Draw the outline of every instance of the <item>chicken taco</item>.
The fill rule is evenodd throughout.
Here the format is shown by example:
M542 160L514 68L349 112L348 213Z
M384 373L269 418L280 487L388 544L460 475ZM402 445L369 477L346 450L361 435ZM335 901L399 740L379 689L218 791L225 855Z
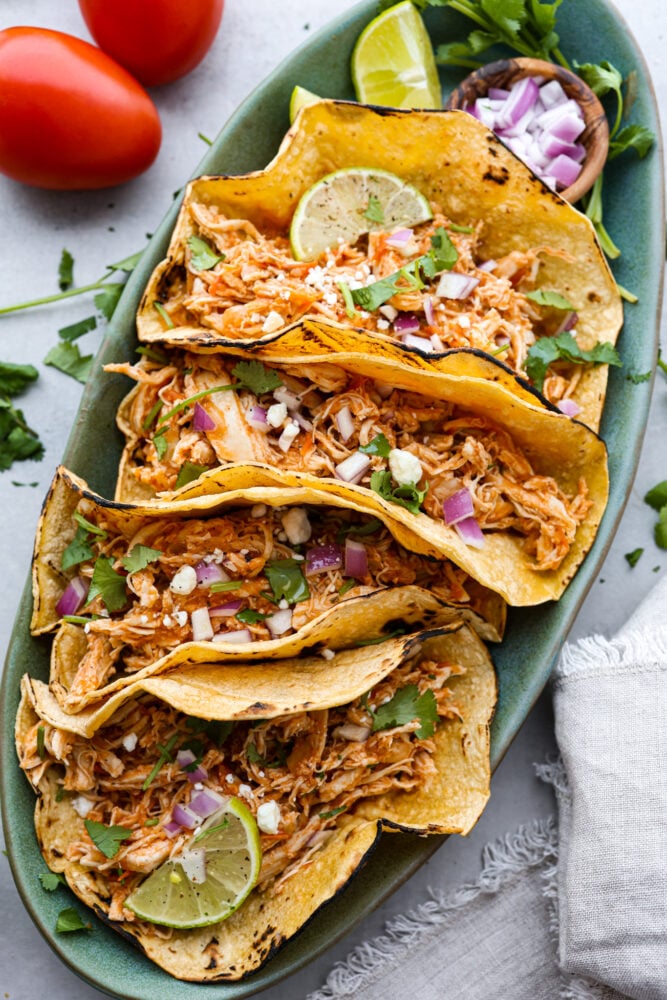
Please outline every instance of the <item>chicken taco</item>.
M110 504L89 491L83 481L60 468L48 498L36 540L33 631L38 634L60 625L52 650L50 688L66 711L75 712L138 681L187 661L262 660L294 656L304 650L320 649L325 657L346 646L378 641L384 636L466 617L488 639L500 639L506 612L501 598L479 586L449 560L435 559L406 550L379 519L344 506L332 506L326 494L316 493L312 504L290 502L290 490L281 490L270 503L209 495L191 505L175 502L143 509Z
M407 547L452 560L483 585L500 593L511 604L531 604L559 596L592 542L606 502L608 487L605 445L590 429L543 405L524 402L495 381L407 369L370 355L359 355L340 346L336 355L310 355L309 347L289 364L271 365L213 354L171 351L159 360L108 366L135 379L137 385L122 404L118 421L127 441L120 469L117 497L124 498L180 489L183 498L217 490L280 485L324 490L390 518L422 538L406 542ZM205 471L224 463L261 463L268 478L246 470ZM308 344L319 343L314 332Z
M153 273L138 312L138 330L141 341L171 343L192 348L244 346L262 350L283 330L311 318L335 331L361 329L386 342L399 341L410 351L433 356L452 349L472 349L498 356L510 369L528 378L552 400L596 429L599 423L607 378L605 362L616 363L612 346L622 323L622 302L589 220L549 189L482 124L463 112L381 110L341 102L323 101L304 109L267 170L240 177L202 177L189 184L167 257ZM313 201L313 184L321 188L328 244L309 253L294 228ZM413 192L415 224L407 226L392 206L406 202L401 182ZM398 176L398 193L384 194L385 170ZM362 198L363 204L347 206L347 198Z
M20 764L38 794L35 818L38 840L48 867L64 875L72 891L112 927L135 941L151 959L181 980L237 980L256 970L350 880L366 859L383 828L422 833L467 833L476 821L489 795L489 725L496 696L495 675L484 646L472 631L461 625L393 640L368 649L337 653L325 670L319 657L298 665L266 663L268 673L282 671L285 687L268 677L269 704L257 705L256 678L263 679L264 667L222 666L222 673L206 680L207 665L191 665L189 674L174 672L171 692L159 685L168 678L153 678L154 693L134 693L83 736L79 717L64 714L44 684L26 677L15 730ZM235 900L249 893L235 913L220 900L232 879L228 866L225 885L218 883L225 836L237 835L240 821L248 835L242 851L234 841ZM304 671L316 674L314 684L303 683ZM176 892L159 890L166 880ZM212 914L217 902L225 919ZM200 916L204 899L209 914ZM218 835L213 851L209 835Z

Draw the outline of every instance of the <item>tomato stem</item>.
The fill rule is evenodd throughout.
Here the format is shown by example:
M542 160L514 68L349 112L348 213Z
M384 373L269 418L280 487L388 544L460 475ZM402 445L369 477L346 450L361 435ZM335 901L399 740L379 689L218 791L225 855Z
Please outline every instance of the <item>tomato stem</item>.
M25 302L0 308L0 315L6 314L57 301L107 287L104 283L102 279L96 282L88 285L72 289L59 293Z

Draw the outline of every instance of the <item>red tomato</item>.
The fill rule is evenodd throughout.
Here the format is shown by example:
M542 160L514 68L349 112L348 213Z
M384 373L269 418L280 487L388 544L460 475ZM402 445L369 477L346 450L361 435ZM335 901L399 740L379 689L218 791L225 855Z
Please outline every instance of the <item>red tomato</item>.
M30 27L13 27L0 32L0 172L29 185L52 189L92 189L120 184L142 172L152 163L160 147L161 127L157 110L146 92L125 70L93 45L65 33Z
M79 0L79 5L89 30L101 48L124 66L147 87L171 82L187 74L201 61L213 42L222 16L224 0Z

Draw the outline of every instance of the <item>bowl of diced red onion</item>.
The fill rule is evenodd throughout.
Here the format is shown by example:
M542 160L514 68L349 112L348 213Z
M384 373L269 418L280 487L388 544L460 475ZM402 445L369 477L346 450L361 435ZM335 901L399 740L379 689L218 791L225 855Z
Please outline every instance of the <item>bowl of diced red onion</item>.
M591 187L604 166L608 150L609 136L607 119L601 103L587 84L574 73L556 64L531 58L518 57L489 64L467 76L451 95L445 107L469 112L489 128L550 188L572 203L578 201Z

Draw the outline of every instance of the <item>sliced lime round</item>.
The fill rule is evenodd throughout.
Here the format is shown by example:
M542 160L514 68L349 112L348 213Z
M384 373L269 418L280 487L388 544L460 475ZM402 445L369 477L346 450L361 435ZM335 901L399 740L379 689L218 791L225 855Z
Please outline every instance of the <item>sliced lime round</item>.
M340 242L353 242L366 231L393 230L400 226L414 226L433 217L428 200L414 187L388 171L366 168L346 168L327 175L305 192L296 209L290 229L290 238L293 256L299 260L311 260Z
M168 860L146 878L129 896L124 904L141 919L158 924L183 929L205 926L223 920L236 910L256 884L261 862L261 849L257 825L248 808L237 798L232 799L207 819L180 855Z

